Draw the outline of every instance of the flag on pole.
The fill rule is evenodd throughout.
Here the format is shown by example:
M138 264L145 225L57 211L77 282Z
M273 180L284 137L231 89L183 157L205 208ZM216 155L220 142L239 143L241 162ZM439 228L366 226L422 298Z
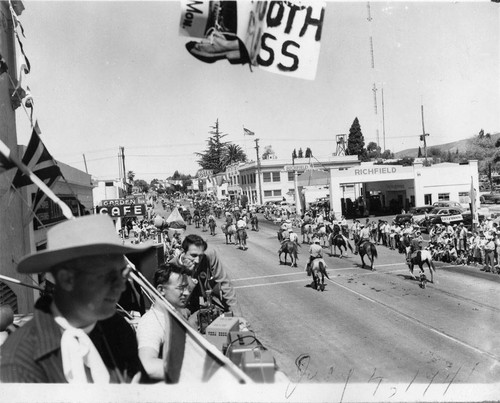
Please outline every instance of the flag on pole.
M0 174L14 167L16 166L7 158L2 154L0 152Z
M25 153L22 159L22 163L26 165L38 178L44 181L51 179L55 180L62 175L61 171L41 140L37 123L33 129L32 135ZM20 170L18 170L12 184L16 188L20 188L32 184L31 179Z
M243 126L244 134L244 135L248 135L252 136L256 134L252 131L244 127Z
M41 140L39 133L38 124L35 124L30 141L22 159L22 163L27 166L30 171L35 174L50 190L56 182L62 175L61 171ZM29 176L28 176L19 169L16 174L12 183L15 188L20 188L29 185L33 183ZM32 211L36 212L38 208L45 199L46 194L39 188L32 203Z

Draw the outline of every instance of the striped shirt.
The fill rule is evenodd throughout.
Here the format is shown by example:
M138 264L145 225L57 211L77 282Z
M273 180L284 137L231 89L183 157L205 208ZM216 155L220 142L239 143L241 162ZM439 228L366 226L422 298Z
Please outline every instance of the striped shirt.
M0 356L0 382L31 383L67 383L63 370L60 344L63 330L56 324L50 310L51 298L43 297L36 302L33 319L14 332L1 347ZM121 381L129 382L136 373L141 371L144 379L145 373L139 360L138 356L136 339L132 328L123 318L117 315L103 321L99 321L89 336L97 349L110 373L110 383L117 383Z

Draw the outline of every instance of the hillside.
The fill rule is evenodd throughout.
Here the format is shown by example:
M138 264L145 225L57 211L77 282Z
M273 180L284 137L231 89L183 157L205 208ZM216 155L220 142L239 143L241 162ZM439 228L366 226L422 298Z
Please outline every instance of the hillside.
M471 141L475 136L465 139L439 145L433 145L428 148L437 148L441 150L441 152L447 152L449 151L453 153L458 149L459 153L465 152L468 148ZM418 153L418 147L399 151L394 153L396 158L401 158L405 156L417 157ZM493 140L495 143L500 137L500 133L495 133L490 135ZM422 151L423 153L423 146Z

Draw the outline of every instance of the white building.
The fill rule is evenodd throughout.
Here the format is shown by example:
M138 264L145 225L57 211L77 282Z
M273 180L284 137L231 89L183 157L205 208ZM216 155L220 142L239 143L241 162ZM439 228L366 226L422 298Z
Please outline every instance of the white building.
M372 163L363 163L359 166L341 170L337 169L330 169L330 206L336 215L344 213L345 207L344 203L347 199L343 191L345 186L360 185L360 196L363 197L369 212L377 212L398 213L402 208L407 209L411 206L430 205L437 201L455 201L466 204L469 200L472 185L476 190L476 202L479 206L479 195L478 164L477 160L472 160L467 164L445 163L425 167L421 162L417 162L412 166L384 165L376 165Z
M125 197L127 193L126 185L124 184L123 180L119 179L112 179L108 180L98 180L93 182L95 186L93 190L94 207L99 206L103 200L113 199L117 199Z
M255 203L262 204L268 201L278 201L284 198L287 201L295 201L295 188L294 184L295 172L299 175L308 170L315 169L321 169L326 171L331 168L342 169L359 165L358 156L330 156L332 157L318 159L312 158L296 158L293 165L289 159L267 159L261 161L260 174L260 184L259 180L257 163L253 161L239 166L239 185L243 194L248 196L249 203Z

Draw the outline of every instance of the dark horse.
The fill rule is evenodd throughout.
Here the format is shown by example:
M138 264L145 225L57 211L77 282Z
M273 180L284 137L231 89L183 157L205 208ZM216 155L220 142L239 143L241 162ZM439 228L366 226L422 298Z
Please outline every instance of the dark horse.
M378 257L377 251L375 246L372 242L368 241L363 241L359 246L359 252L362 262L362 268L366 267L365 266L364 257L366 255L370 261L370 268L372 271L374 270L373 265L374 259ZM355 239L356 244L357 244L359 240L359 236L356 236Z
M245 229L244 228L240 228L239 230L238 228L236 234L237 248L244 250L247 250L248 248L246 242L247 237L247 233Z
M330 255L335 255L336 248L338 248L340 252L340 258L344 257L343 256L343 252L342 248L344 248L346 253L347 252L347 248L348 246L352 254L354 252L350 243L341 234L337 233L338 234L331 233L328 238L328 239L330 246Z
M298 253L298 244L295 242L290 241L286 241L282 243L280 248L278 252L279 256L280 265L284 263L281 261L281 256L284 252L285 256L285 259L284 264L286 265L287 263L287 256L288 254L291 258L291 263L292 267L297 267Z
M211 219L210 219L208 223L208 225L210 230L210 234L214 236L215 234L216 223L215 220Z

